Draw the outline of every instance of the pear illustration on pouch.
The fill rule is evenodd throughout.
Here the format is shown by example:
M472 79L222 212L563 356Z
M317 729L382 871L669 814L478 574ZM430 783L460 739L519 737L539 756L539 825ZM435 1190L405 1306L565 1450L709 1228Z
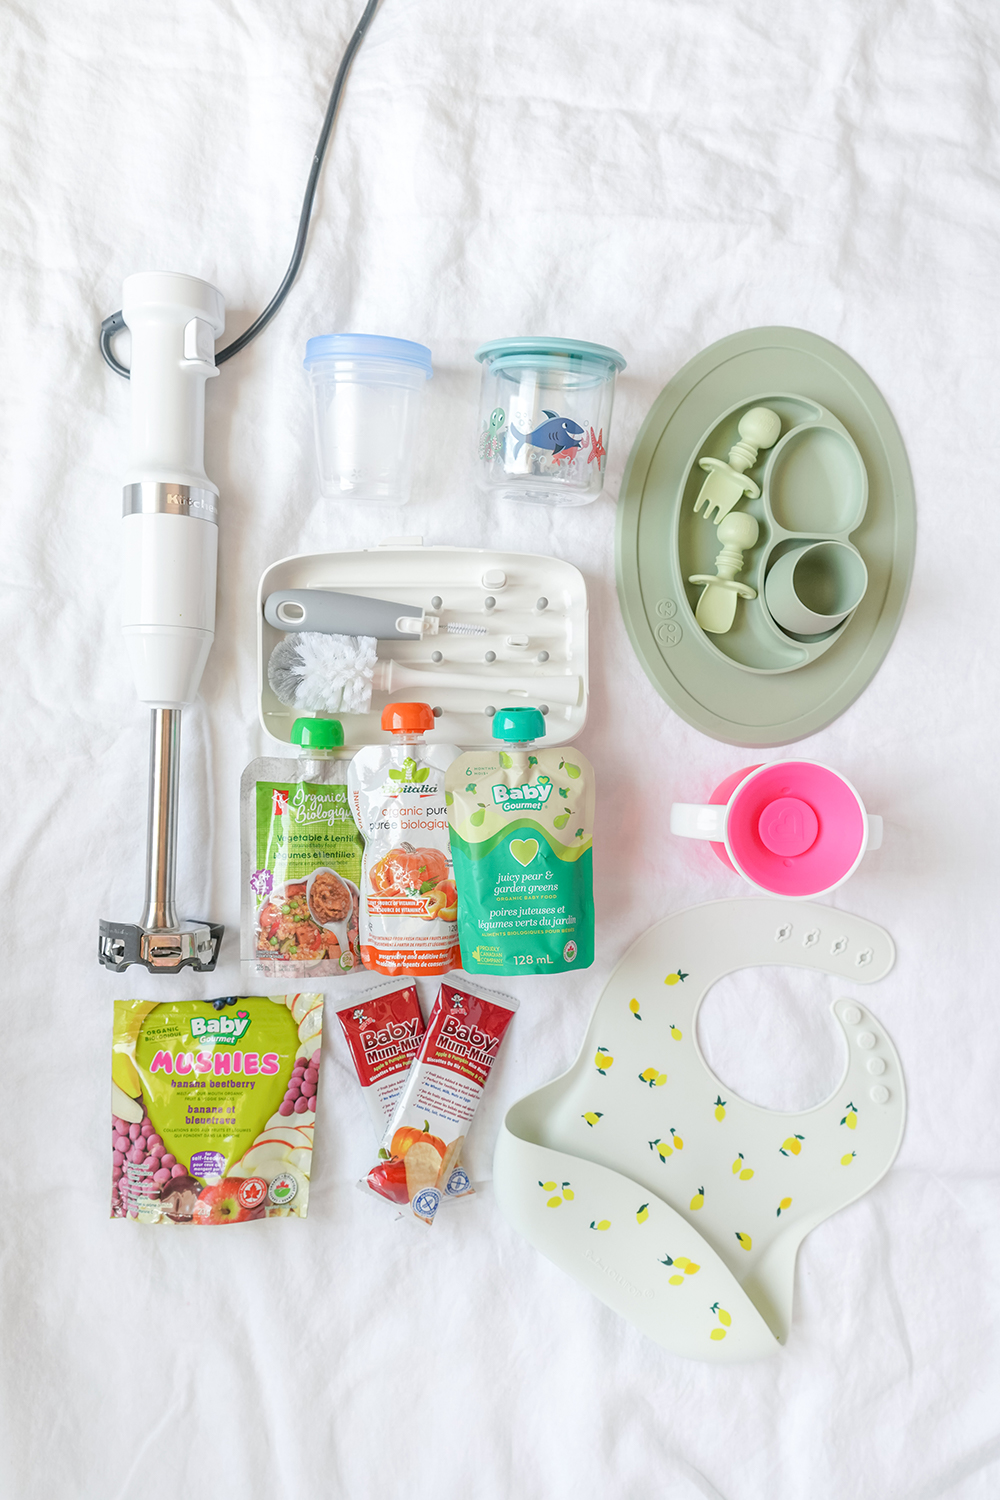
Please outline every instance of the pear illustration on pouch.
M485 804L480 803L475 811L470 814L469 822L472 826L479 827L483 825L485 819L486 811Z
M594 1064L597 1070L602 1076L606 1076L607 1072L613 1064L614 1058L609 1054L605 1048L599 1046L594 1060Z
M578 779L581 773L580 767L571 763L561 760L559 765L559 769L565 769L568 776L572 779Z

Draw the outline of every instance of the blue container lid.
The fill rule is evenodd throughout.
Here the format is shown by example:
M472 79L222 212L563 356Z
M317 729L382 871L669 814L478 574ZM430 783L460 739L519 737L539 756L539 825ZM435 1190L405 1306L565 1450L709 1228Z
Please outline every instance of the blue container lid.
M419 343L391 337L344 333L312 337L307 342L304 364L308 370L315 361L333 358L375 359L391 360L415 366L423 370L429 379L433 375L430 349Z
M545 737L545 719L540 709L532 707L512 707L499 710L493 717L492 734L494 739L517 742L530 741Z
M576 340L560 338L521 337L492 340L481 346L475 353L476 360L480 362L493 357L562 355L583 360L596 360L613 364L618 372L626 368L626 360L619 352L607 346Z

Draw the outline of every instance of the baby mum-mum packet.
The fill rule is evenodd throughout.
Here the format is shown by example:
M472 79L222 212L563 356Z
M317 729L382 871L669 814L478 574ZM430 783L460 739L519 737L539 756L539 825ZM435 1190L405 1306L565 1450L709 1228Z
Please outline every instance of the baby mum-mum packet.
M124 1001L115 1002L112 1062L112 1216L148 1223L234 1224L267 1217L306 1216L322 1035L323 997L317 993L182 1002Z
M534 743L544 732L544 717L538 709L520 708L498 710L493 722L493 736L504 743L502 749L462 752L447 771L446 797L458 900L458 920L463 966L468 972L519 975L553 973L590 967L594 957L592 842L595 804L593 770L588 760L573 748L543 749Z
M392 733L392 742L360 748L349 766L348 787L352 812L365 843L361 883L360 944L363 966L390 976L441 975L460 964L456 917L456 888L452 874L444 784L446 768L460 752L456 745L426 743L423 734L435 725L431 707L417 703L392 703L383 710L381 726Z

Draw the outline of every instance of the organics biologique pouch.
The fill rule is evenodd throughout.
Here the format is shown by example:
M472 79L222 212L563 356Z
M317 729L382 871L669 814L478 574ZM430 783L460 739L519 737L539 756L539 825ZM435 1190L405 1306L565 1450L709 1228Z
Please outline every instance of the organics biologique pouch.
M504 749L462 752L448 771L446 789L455 877L458 888L458 920L463 966L468 972L515 976L589 968L594 958L592 843L595 800L593 770L588 760L573 748L560 749L510 744ZM534 711L510 710L511 716Z
M361 965L358 937L362 844L349 807L342 729L338 720L303 718L293 724L292 741L300 746L300 759L265 757L248 764L241 782L241 953L245 974L285 980L341 974Z
M268 1217L306 1216L322 1036L323 997L317 993L184 1002L122 1001L115 1002L112 1062L112 1216L147 1223L231 1224Z
M364 966L388 975L437 975L461 964L456 921L456 889L452 873L444 790L445 771L459 752L457 745L425 743L423 732L435 724L431 709L425 704L389 704L382 714L382 727L392 730L392 743L362 747L351 762L348 779L351 809L364 841L360 917L360 947Z

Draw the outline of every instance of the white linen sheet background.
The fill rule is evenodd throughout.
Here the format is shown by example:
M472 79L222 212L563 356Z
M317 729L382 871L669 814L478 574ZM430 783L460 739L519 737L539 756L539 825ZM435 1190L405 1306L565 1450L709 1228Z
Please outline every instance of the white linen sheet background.
M5 1500L207 1497L601 1497L733 1500L973 1500L1000 1492L996 922L997 555L1000 15L989 0L907 0L470 3L386 0L353 69L321 187L303 274L275 324L208 387L207 469L222 489L218 632L198 705L184 716L181 911L227 922L225 954L214 976L109 975L94 962L98 917L136 918L141 904L147 743L119 632L119 501L129 389L98 360L96 333L130 271L173 268L204 276L225 292L230 340L267 303L285 267L325 97L361 0L4 4L0 8L3 504L3 1035L0 1490ZM894 1037L906 1069L911 1113L899 1161L873 1193L816 1230L802 1248L788 1345L769 1362L720 1369L668 1357L509 1231L489 1188L492 1148L505 1107L570 1064L604 980L632 940L671 909L748 891L701 846L668 837L669 802L702 798L724 774L756 758L691 730L658 698L633 657L615 601L614 505L629 446L659 389L696 351L732 331L775 322L808 328L844 346L883 390L907 442L919 496L919 553L908 608L886 663L862 697L829 729L794 748L844 770L886 821L886 844L829 903L882 922L898 944L896 971L864 997ZM591 590L592 709L580 744L597 765L597 962L587 975L511 984L523 1002L469 1143L482 1192L422 1235L395 1224L352 1187L372 1151L371 1129L330 1011L310 1218L208 1235L109 1223L109 1044L113 997L204 997L238 991L238 781L243 764L272 747L256 724L254 596L262 567L291 552L364 546L401 532L434 542L552 552L580 566ZM603 499L570 513L486 503L473 489L480 341L523 331L599 340L624 351ZM307 336L338 329L394 334L427 342L435 354L417 488L408 511L379 514L317 501L303 347ZM728 1085L775 1106L817 1103L839 1076L827 981L781 971L730 978L705 1007L704 1041Z

